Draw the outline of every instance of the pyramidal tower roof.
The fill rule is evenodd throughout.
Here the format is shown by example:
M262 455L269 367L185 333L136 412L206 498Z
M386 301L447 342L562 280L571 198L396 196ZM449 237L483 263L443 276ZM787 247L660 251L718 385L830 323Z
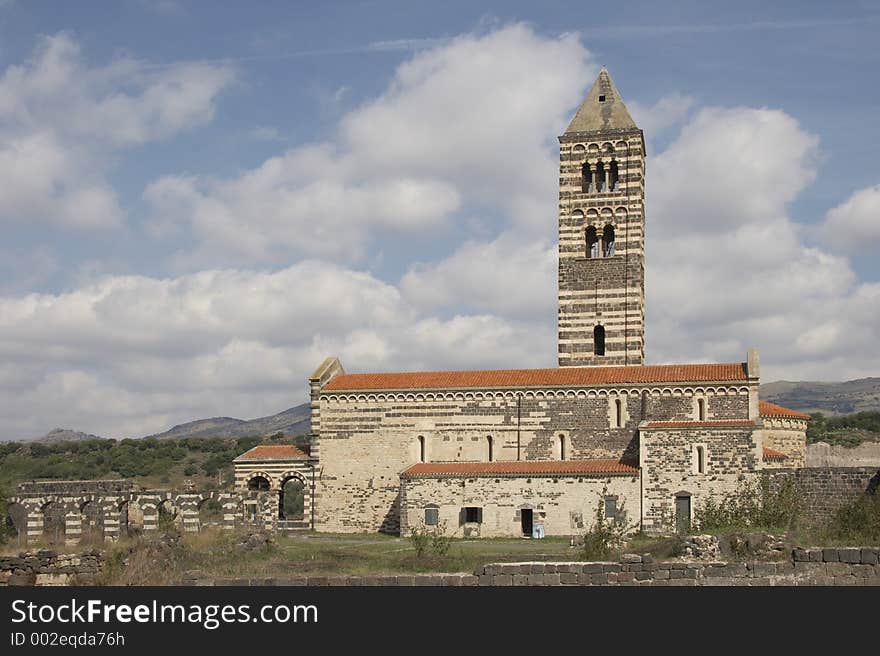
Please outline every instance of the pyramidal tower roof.
M565 134L603 130L626 129L638 129L627 109L607 69L603 67L596 80L568 127Z

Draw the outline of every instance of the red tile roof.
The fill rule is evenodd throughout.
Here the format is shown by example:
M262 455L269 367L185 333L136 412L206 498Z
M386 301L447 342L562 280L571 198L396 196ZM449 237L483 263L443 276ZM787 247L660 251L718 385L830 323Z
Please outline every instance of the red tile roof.
M763 449L763 458L766 460L779 460L786 459L789 457L787 455L778 451L765 447Z
M525 475L610 474L638 474L639 467L613 459L593 459L591 460L544 461L509 461L475 462L421 463L412 466L400 474L403 477L482 476Z
M736 420L720 420L698 421L650 421L642 427L651 428L710 428L741 427L754 428L758 425L752 420L734 419Z
M455 371L386 373L342 374L332 379L323 389L329 391L432 389L448 389L534 387L586 385L725 381L747 381L745 363L718 363L713 364L658 365L609 367L566 367L543 369Z
M774 417L783 417L796 418L805 420L809 420L812 418L807 414L765 401L759 401L759 411L761 416Z
M235 458L234 461L252 461L275 460L306 459L310 457L309 454L292 445L258 445Z

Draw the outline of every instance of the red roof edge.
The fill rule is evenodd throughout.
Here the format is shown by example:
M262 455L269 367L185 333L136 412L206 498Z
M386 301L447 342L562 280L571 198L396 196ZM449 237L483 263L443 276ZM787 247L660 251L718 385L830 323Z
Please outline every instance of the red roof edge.
M272 460L307 459L311 458L309 446L304 450L294 445L257 445L234 459L234 462L249 461Z
M812 419L809 414L794 410L766 401L759 401L759 412L761 416L772 417L784 417L801 419L808 421Z
M789 456L781 452L765 447L763 449L763 458L766 460L779 460L788 459Z
M613 459L593 459L589 460L545 461L512 461L420 463L411 466L399 475L404 478L413 477L476 476L520 476L601 474L606 475L614 474L631 475L639 473L639 467L631 463Z

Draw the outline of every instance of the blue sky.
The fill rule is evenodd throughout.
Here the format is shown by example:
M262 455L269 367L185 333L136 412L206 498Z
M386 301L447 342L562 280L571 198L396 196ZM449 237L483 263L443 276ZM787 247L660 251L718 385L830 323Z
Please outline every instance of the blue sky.
M71 3L0 0L0 169L6 182L0 194L0 438L26 437L64 425L111 436L145 434L188 419L221 414L253 418L304 401L306 376L325 354L338 354L348 370L553 366L555 347L556 138L602 66L606 64L648 141L647 354L649 362L740 360L749 346L760 347L765 378L838 380L878 374L880 179L877 161L880 4L875 2L475 3L471 2L203 3L172 0Z

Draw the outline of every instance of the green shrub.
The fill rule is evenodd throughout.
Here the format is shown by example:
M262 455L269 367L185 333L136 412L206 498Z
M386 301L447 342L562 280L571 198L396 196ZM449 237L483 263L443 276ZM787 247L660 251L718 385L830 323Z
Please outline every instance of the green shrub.
M863 545L880 545L880 496L875 492L871 494L864 494L853 502L842 507L838 510L826 528L827 537L831 540Z
M428 527L423 522L418 526L411 527L410 532L410 540L416 552L417 557L421 558L428 553L429 549L434 556L443 556L447 554L451 545L451 537L446 535L447 525L444 521L433 527Z
M604 516L604 502L601 498L597 506L595 523L584 535L583 555L586 560L601 560L606 559L610 556L611 552L622 544L629 528L627 524L626 516L625 503L620 504L617 511L617 517L609 520Z
M772 490L768 478L764 475L760 480L753 482L742 481L736 490L723 496L718 500L711 496L695 509L693 526L695 530L706 532L721 531L730 529L759 528L778 530L788 530L796 527L801 511L801 505L799 495L793 480L786 478L776 491Z

